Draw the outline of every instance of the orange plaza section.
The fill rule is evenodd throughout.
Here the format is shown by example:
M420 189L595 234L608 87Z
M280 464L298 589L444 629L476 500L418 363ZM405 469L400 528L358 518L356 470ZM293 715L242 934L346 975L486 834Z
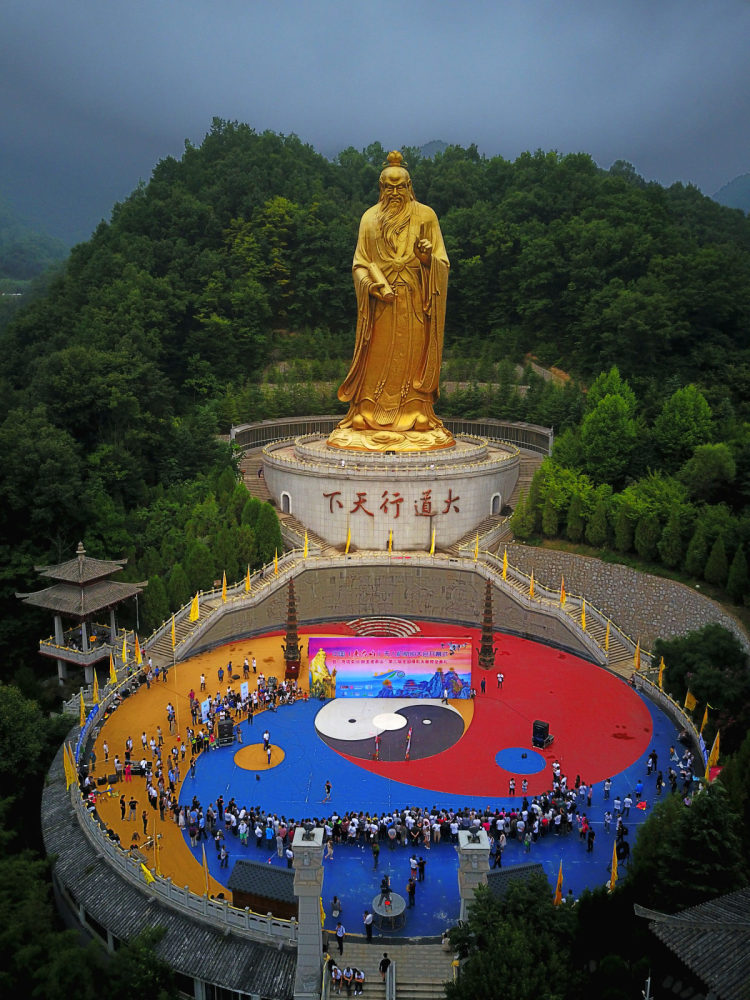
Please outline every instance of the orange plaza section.
M163 760L191 723L188 694L192 688L200 699L200 676L205 673L207 694L215 694L220 688L217 673L220 666L225 670L222 691L227 687L226 666L231 659L234 676L241 675L233 684L236 691L242 681L243 659L256 657L258 674L283 680L284 666L282 649L283 633L278 632L231 643L179 663L168 671L168 683L152 682L150 691L143 683L135 695L124 700L120 706L105 722L95 744L96 776L114 773L114 755L125 761L125 742L129 736L134 743L132 760L140 760L142 746L141 735L145 730L148 739L157 734L157 726L161 726L164 740ZM123 847L129 848L134 831L139 837L136 847L145 855L147 866L154 869L156 858L153 846L145 849L143 845L153 841L154 829L158 835L158 870L180 887L186 886L198 894L205 893L205 879L202 867L193 857L182 831L167 812L163 822L158 811L149 805L143 777L134 775L130 783L124 781L112 785L114 795L99 795L98 811L104 823L118 833ZM261 745L249 744L241 748L235 744L236 766L257 771L269 768ZM302 690L308 690L307 651L306 635L333 636L342 633L300 629L303 656L299 680ZM124 794L127 802L133 794L137 802L135 821L121 820L120 797ZM463 715L465 727L470 723L474 704L467 699L451 703ZM177 710L177 727L174 736L170 735L166 717L166 705L170 700ZM184 761L180 761L180 781L176 786L178 800L182 782L189 771L189 752ZM283 748L273 747L271 770L283 759ZM226 890L209 875L209 892L215 895ZM148 816L147 837L143 838L142 813L145 808ZM106 738L109 748L109 762L105 765L103 745ZM250 671L249 683L252 691L258 679ZM207 850L215 850L213 842L203 841ZM344 625L341 631L350 634Z
M283 634L276 634L231 643L190 659L169 670L167 683L152 682L150 691L144 684L106 720L95 743L96 775L114 772L113 760L116 753L124 763L125 744L128 736L134 741L132 760L139 760L141 755L141 734L145 731L149 741L161 725L164 740L163 757L177 744L176 735L184 736L186 727L191 725L188 694L192 688L200 699L200 675L205 673L207 695L227 688L226 666L231 659L235 676L242 673L243 659L256 657L258 674L283 679L284 664L281 646ZM129 847L134 830L140 837L138 847L146 857L147 867L154 868L155 854L153 847L145 851L141 815L144 808L148 816L148 841L152 840L154 830L162 836L158 842L158 867L161 874L199 894L205 893L205 880L202 867L193 857L182 831L169 814L161 822L159 812L149 805L143 777L134 775L130 783L124 781L111 785L116 794L99 796L98 811L103 821L119 834L123 848ZM135 821L122 821L119 798L123 793L129 802L132 793L138 802ZM170 735L166 717L166 706L169 701L176 707L178 723L174 737ZM258 749L259 764L251 764L247 756L237 764L257 770L268 767L260 745ZM176 785L178 799L182 782L189 771L190 752L180 764L181 781ZM209 876L209 892L214 895L226 890ZM306 656L300 674L300 684L307 689ZM103 745L105 739L109 746L109 762L105 765ZM275 747L271 767L283 758ZM220 687L217 675L220 666L226 671ZM252 745L241 748L234 745L241 754L254 749ZM207 850L215 851L213 841L203 841ZM256 682L251 671L249 683L252 691ZM242 681L242 676L232 684L236 691Z

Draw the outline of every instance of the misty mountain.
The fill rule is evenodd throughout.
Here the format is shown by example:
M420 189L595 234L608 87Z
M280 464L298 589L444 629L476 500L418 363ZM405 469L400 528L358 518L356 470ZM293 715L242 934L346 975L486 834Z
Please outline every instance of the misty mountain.
M740 209L746 213L750 212L750 173L746 173L736 177L717 191L712 197L716 201L725 206Z
M17 281L27 281L40 275L49 267L65 258L68 252L63 243L22 220L16 213L6 199L0 197L0 279L9 279Z

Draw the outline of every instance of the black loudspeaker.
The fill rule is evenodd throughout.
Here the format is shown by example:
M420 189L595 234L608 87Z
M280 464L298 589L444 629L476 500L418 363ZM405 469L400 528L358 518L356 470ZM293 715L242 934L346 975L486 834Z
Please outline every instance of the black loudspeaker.
M550 744L552 740L549 734L549 723L541 720L536 720L533 722L532 735L532 746L544 748Z
M232 720L220 720L218 724L218 743L223 746L232 744L234 737L234 726Z

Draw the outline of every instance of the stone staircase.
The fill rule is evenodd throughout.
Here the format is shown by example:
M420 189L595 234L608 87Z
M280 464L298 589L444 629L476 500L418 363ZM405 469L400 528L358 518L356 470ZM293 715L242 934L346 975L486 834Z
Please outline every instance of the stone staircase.
M190 621L188 615L175 622L175 637L177 645L189 635L195 629L212 615L215 609L222 604L220 595L199 598L199 618L195 621ZM171 628L168 628L155 640L148 646L148 652L152 657L154 664L160 666L172 664L173 653L171 639Z
M262 449L253 449L243 453L240 463L240 470L248 492L262 501L272 502L271 495L262 476L257 475L262 467Z
M341 968L349 964L364 971L366 977L363 998L382 998L385 994L385 986L377 968L385 950L396 966L396 1000L444 1000L444 982L453 978L452 953L443 951L440 944L421 943L417 944L391 940L387 942L379 941L377 935L371 943L366 943L363 937L346 937L343 954L340 958L332 940L330 953ZM346 991L342 989L342 996L346 996Z

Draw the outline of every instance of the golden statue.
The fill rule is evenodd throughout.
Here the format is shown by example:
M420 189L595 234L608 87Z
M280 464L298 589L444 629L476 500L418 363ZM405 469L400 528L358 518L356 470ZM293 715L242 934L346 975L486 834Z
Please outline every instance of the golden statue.
M348 413L329 437L328 444L341 448L378 451L421 451L452 446L454 439L434 413L433 405L439 393L439 378L442 356L449 263L435 211L415 200L409 175L398 152L391 152L380 176L380 200L362 216L353 263L353 275L358 307L358 316L354 354L350 370L338 392L338 398L350 404Z

